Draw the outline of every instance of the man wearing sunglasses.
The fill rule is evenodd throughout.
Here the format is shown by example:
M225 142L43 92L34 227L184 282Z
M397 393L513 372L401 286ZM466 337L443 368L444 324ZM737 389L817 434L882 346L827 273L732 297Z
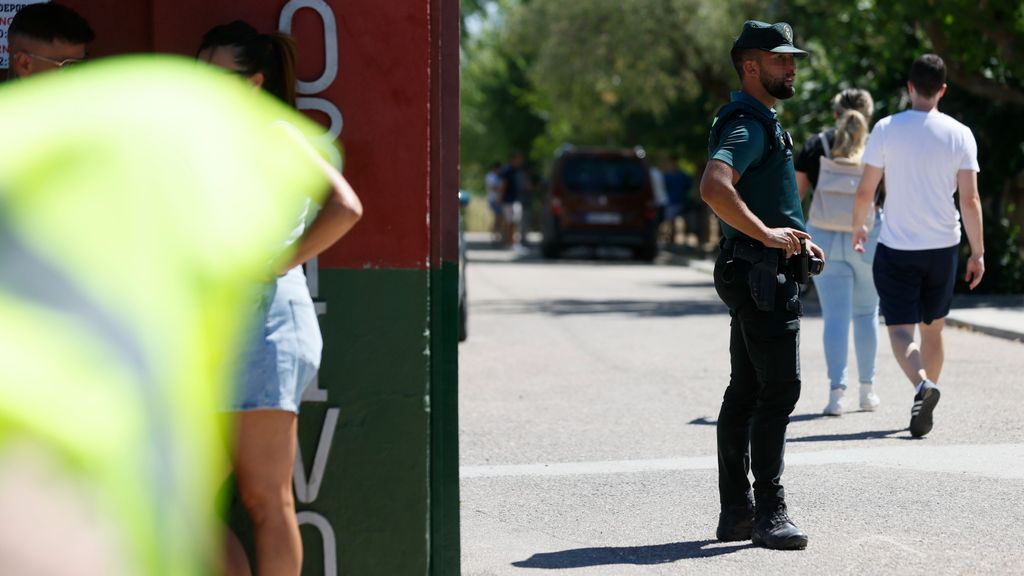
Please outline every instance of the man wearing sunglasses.
M84 18L72 9L58 3L44 3L25 6L13 18L8 30L10 61L10 77L23 78L42 72L66 67L85 61L87 45L94 40L95 34Z

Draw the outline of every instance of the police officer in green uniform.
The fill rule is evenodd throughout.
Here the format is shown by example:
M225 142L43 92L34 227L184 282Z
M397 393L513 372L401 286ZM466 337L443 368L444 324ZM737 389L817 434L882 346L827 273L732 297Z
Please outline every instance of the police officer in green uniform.
M732 318L730 343L731 375L719 414L717 432L721 510L716 536L723 541L752 540L756 544L775 549L804 549L808 537L788 519L782 478L786 426L800 393L799 348L800 305L793 264L810 254L823 260L823 254L806 233L793 165L792 138L779 125L772 105L794 95L795 59L808 55L793 46L793 30L788 24L746 21L730 52L743 89L732 93L730 103L720 109L712 125L709 143L709 161L700 185L701 197L721 219L724 238L713 276L717 292L728 307ZM748 472L753 471L753 490L748 480Z

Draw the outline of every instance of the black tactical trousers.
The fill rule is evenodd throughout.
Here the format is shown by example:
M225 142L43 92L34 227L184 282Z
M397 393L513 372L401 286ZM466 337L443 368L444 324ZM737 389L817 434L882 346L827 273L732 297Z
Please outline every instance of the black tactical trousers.
M751 296L748 275L752 265L748 262L732 258L731 250L722 250L716 263L714 276L716 291L729 309L732 318L730 343L731 373L729 385L725 392L717 424L719 483L721 505L726 506L745 503L750 496L749 470L754 473L753 495L759 509L768 509L785 498L780 476L783 472L786 429L800 392L799 353L799 311L796 302L799 287L791 278L776 287L774 311L759 310Z

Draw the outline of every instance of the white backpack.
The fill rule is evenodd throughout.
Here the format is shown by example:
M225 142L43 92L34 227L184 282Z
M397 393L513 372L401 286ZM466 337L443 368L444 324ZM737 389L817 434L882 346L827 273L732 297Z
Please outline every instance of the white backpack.
M819 157L820 167L817 184L814 190L809 213L809 224L820 229L843 232L852 232L852 223L854 203L857 188L864 171L864 165L844 159L833 160L828 142L824 133L820 133L819 137L823 146L825 155ZM873 224L873 219L869 218L867 224L869 231Z

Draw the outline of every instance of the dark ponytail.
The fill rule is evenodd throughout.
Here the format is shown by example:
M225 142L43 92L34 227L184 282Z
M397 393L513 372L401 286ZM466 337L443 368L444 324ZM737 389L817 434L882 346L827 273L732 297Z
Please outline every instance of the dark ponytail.
M230 23L213 27L203 36L198 52L224 47L232 48L238 72L247 76L262 73L264 77L263 88L287 104L294 107L296 102L296 59L294 42L291 37L282 33L262 34L241 19Z
M276 32L267 36L274 53L274 60L277 64L276 69L278 73L275 82L276 88L272 92L282 100L291 106L296 106L296 86L297 82L296 71L296 58L295 43L291 37L283 33Z

